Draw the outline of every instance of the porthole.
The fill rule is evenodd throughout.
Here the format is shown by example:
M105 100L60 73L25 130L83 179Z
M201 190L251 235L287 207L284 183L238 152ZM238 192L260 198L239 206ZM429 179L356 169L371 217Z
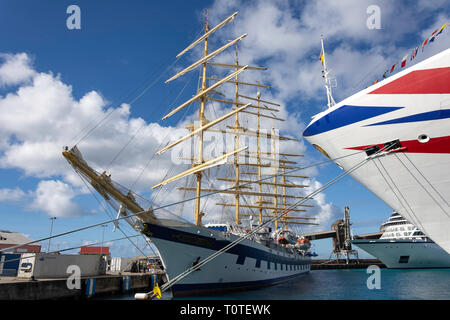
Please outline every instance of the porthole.
M422 134L418 136L418 141L421 143L425 143L429 141L430 139L430 137L429 136L425 134Z

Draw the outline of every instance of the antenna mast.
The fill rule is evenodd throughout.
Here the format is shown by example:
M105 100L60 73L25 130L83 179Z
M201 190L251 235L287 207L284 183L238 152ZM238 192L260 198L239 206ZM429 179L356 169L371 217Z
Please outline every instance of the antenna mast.
M332 80L329 75L329 71L327 67L325 53L324 48L323 35L321 35L321 62L323 66L323 68L322 75L325 81L325 86L327 93L328 105L327 103L329 109L330 108L332 107L336 104L333 98L332 93L331 84L331 80Z

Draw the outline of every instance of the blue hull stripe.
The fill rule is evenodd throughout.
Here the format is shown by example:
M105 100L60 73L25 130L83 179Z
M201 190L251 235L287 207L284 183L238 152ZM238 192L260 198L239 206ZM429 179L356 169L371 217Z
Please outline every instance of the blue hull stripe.
M294 279L300 277L308 272L303 272L292 275L276 278L257 281L230 282L228 283L214 283L192 284L175 284L172 288L172 292L175 297L185 296L210 293L230 291L245 290L261 287L273 285Z
M417 114L399 118L367 125L368 126L374 126L392 124L404 123L415 122L435 120L450 118L450 111L449 109L445 109L443 110L438 110L422 113Z
M371 118L403 108L404 107L394 107L364 106L344 105L324 116L307 127L303 134L304 137L311 136L349 125L358 122Z
M143 231L147 236L194 246L196 246L216 251L221 249L231 243L230 241L222 240L218 240L212 237L208 237L163 226L146 223L146 230ZM226 252L228 253L237 255L236 260L237 262L248 257L261 261L261 260L290 265L306 265L310 264L310 259L294 259L269 252L242 244L237 244Z

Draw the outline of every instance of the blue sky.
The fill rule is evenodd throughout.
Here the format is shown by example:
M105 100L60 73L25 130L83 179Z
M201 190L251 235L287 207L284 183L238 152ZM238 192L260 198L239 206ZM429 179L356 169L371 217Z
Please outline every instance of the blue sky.
M197 84L197 74L189 75L168 85L163 82L180 69L189 65L196 57L197 50L176 61L175 56L198 35L202 27L204 10L209 8L211 24L215 24L239 10L236 20L219 32L210 45L215 47L246 32L248 36L242 41L240 59L250 64L267 66L269 70L260 78L250 75L248 79L272 83L273 89L265 96L283 104L282 114L289 120L279 128L282 132L301 139L294 147L305 155L304 166L326 160L300 136L312 115L322 110L326 103L318 59L320 52L319 34L324 34L328 63L337 79L338 87L334 89L336 102L382 77L383 72L428 37L432 31L448 21L450 7L443 1L167 1L22 1L0 2L0 134L0 228L23 233L35 240L49 235L50 216L58 216L53 227L56 233L103 221L109 218L59 153L64 145L72 145L83 128L90 128L110 110L116 110L111 118L78 146L97 168L109 168L116 180L128 186L135 182L140 170L129 170L144 165L167 137L179 135L185 123L178 114L164 122L159 121L166 111L192 96ZM344 206L350 206L354 233L375 232L391 213L391 209L349 176L326 191L316 203L313 213L320 216L321 230L328 229L333 221L342 217ZM145 174L136 186L139 192L149 197L152 185L172 168L169 155L159 161L152 162L152 171ZM55 249L80 244L84 241L100 241L102 232L100 227L51 241ZM340 169L331 164L307 171L311 185L322 185L340 173ZM66 27L67 7L74 4L81 8L81 30L70 30ZM446 29L443 34L411 63L415 63L447 47ZM367 7L375 4L381 9L381 29L367 29ZM136 251L128 242L114 243L113 255L135 255ZM331 252L331 239L316 242L316 250L325 258ZM110 161L137 131L139 135L111 166ZM105 232L105 239L120 238L121 234L108 227ZM168 189L162 202L175 200L176 196ZM149 86L148 90L128 107L127 103ZM231 57L225 52L223 59Z

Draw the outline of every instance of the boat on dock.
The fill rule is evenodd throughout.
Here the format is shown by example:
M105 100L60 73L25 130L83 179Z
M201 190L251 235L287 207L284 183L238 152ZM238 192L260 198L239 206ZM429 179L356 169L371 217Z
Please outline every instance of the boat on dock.
M298 214L304 212L312 205L305 204L294 208L291 203L303 198L294 191L308 186L297 182L308 177L289 174L286 170L297 168L294 159L303 155L279 152L279 142L297 140L280 134L276 128L264 127L263 119L269 119L273 122L284 120L275 115L280 105L261 98L260 88L271 88L258 82L252 83L243 81L239 76L245 70L264 71L264 67L241 65L238 56L238 44L247 34L242 35L211 52L209 40L213 33L235 19L236 12L211 29L206 15L204 34L180 53L177 58L201 43L204 56L166 81L167 83L197 68L201 67L198 91L193 97L164 116L163 121L193 103L198 105L198 121L187 126L188 134L168 144L155 154L160 155L185 141L195 141L190 168L155 185L152 189L159 189L177 180L192 178L192 186L178 187L181 192L194 194L195 204L193 222L180 219L164 210L151 206L146 208L140 204L138 195L114 182L108 172L98 173L84 160L78 147L64 148L63 155L71 165L118 213L118 218L124 219L138 231L145 235L158 249L169 281L206 258L254 230L254 218L259 226L289 209L289 212L237 244L207 264L194 271L171 287L173 296L186 296L215 293L231 290L243 290L258 287L272 285L291 280L309 272L311 263L310 246L305 243L297 246L298 235L289 228L296 225L315 225L315 218ZM207 141L204 136L211 132L228 136L226 150L216 157L208 158L204 148ZM230 104L232 110L214 119L207 119L205 115L210 103ZM213 194L219 194L230 198L216 203L216 213L202 209L203 198ZM211 61L215 56L231 46L235 46L235 61L228 64ZM208 186L213 177L212 168L225 168L217 173L216 181L221 187L204 189L205 174L208 170ZM218 223L203 221L229 209L232 213ZM226 99L218 89L231 84L233 98ZM245 145L242 136L255 138L256 143L253 149ZM218 69L232 70L223 78L214 77L210 70L217 74L222 73ZM253 94L251 88L257 88Z
M428 237L418 228L409 222L398 213L394 211L388 220L381 225L380 231L383 233L379 239L357 239L350 241L354 244L378 259L384 263L389 268L450 268L450 254L440 247Z

